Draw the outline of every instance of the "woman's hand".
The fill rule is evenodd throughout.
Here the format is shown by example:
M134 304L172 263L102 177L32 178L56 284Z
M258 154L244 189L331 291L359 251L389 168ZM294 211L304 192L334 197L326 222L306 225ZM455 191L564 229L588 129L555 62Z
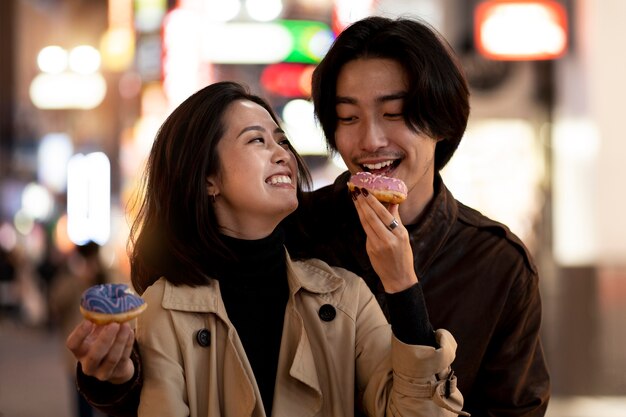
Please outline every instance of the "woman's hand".
M387 294L403 291L419 281L414 269L412 251L407 230L401 223L397 204L391 205L387 208L364 189L353 193L353 199L360 221L367 236L366 243L366 249L373 267L380 278Z
M66 340L66 346L81 364L83 373L88 376L92 376L102 381L106 381L116 384L121 384L130 380L134 373L134 365L130 357L134 340L134 332L128 324L111 323L104 325L97 325L84 319L70 334Z

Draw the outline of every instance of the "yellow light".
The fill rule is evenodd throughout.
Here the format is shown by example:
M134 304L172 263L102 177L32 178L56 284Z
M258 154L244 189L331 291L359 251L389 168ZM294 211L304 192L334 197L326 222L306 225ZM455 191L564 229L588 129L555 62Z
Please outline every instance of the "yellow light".
M113 28L106 31L101 38L100 47L102 54L102 62L104 67L113 71L123 71L129 68L133 62L135 51L135 39L134 32L128 28Z
M106 94L106 83L102 75L98 73L85 75L72 73L52 74L48 74L42 73L37 75L31 83L29 91L31 100L35 106L41 109L92 109L98 106L103 100Z
M45 73L55 74L63 72L67 68L68 62L68 52L60 46L52 45L44 48L39 52L37 59L38 66L41 71Z
M71 70L79 74L91 74L97 72L100 67L101 59L99 51L94 47L87 45L81 45L72 49L69 54L69 66Z

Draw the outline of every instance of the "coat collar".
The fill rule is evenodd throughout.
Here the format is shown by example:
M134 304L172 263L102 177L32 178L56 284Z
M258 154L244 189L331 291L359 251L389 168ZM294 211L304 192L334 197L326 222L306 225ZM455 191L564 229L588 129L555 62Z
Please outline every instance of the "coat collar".
M163 308L175 310L194 312L214 313L223 318L227 317L226 310L220 295L219 281L210 278L208 285L194 287L184 286L175 286L166 280L162 304ZM286 258L288 279L291 297L300 290L318 294L330 293L338 289L343 285L344 281L334 273L332 269L323 262L318 260L302 261L293 261L287 252Z

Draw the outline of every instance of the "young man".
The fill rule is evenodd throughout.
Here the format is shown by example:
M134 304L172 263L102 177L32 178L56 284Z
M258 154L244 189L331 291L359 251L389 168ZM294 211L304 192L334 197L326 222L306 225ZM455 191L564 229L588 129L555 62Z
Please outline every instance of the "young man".
M415 20L371 17L355 23L341 34L314 73L312 90L316 112L331 149L338 151L352 173L365 170L402 179L408 187L408 199L398 207L401 222L409 233L416 272L426 300L432 325L450 330L458 342L457 357L453 365L465 403L465 410L476 416L543 416L549 399L550 385L539 336L541 312L537 270L523 243L503 225L493 221L455 200L442 182L439 172L450 159L464 134L469 114L469 94L466 81L447 43L425 24ZM293 257L318 257L333 265L345 267L363 277L385 310L384 291L367 255L369 246L346 185L348 172L338 177L334 184L306 195L295 215L286 224L289 250ZM123 408L132 416L134 390L141 382L139 361L128 359L133 334L125 326L103 329L100 337L85 338L91 329L78 327L67 343L85 368L85 373L106 380L127 383L104 391L103 384L79 374L79 385L90 399L108 411L124 416ZM385 311L391 315L403 312Z
M438 174L453 155L464 133L469 113L467 84L446 42L424 24L414 20L371 17L357 22L342 33L314 72L312 90L316 113L331 149L340 153L350 172L339 176L334 184L308 194L298 213L298 224L306 225L299 235L291 234L291 253L297 246L303 255L318 257L351 270L364 278L375 293L381 294L380 282L366 255L367 242L346 190L349 173L368 171L402 179L408 187L408 199L399 206L400 217L410 236L415 270L422 287L433 326L449 329L459 343L454 368L459 380L459 387L465 398L465 410L476 416L543 416L549 399L550 385L540 340L541 306L536 267L522 242L506 227L455 200Z

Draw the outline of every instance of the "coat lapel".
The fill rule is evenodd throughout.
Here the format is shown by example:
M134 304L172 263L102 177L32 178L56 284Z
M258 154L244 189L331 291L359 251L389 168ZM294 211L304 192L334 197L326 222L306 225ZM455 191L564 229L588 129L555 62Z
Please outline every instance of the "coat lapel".
M298 416L306 417L316 415L320 412L322 404L322 397L321 388L310 342L304 329L302 319L291 304L286 311L282 343L278 369L285 373L277 375L274 398L273 413L277 416L292 416L296 408L289 404L297 403Z

